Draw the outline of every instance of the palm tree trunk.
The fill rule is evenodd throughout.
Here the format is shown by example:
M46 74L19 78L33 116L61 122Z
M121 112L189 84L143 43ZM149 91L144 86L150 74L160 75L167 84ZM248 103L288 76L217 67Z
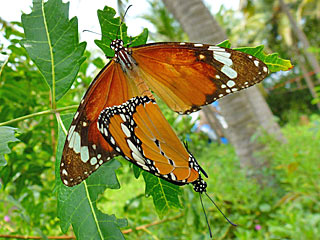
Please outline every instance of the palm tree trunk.
M265 164L263 159L259 159L254 156L254 152L263 148L264 146L256 141L252 141L252 137L261 127L269 133L274 135L279 139L283 139L279 126L274 122L272 113L258 89L253 86L250 90L244 91L229 95L219 101L222 114L225 118L228 124L226 135L234 146L242 167L250 168L257 173L260 167ZM189 37L192 42L197 42L215 44L228 38L224 31L210 13L201 0L163 0L164 4L180 23L182 27ZM259 182L263 178L261 174L258 178Z
M310 52L309 51L310 45L308 40L306 36L303 31L299 28L297 23L290 12L289 8L287 6L283 0L279 0L280 6L282 10L287 16L289 20L293 30L296 36L303 45L303 50L315 73L320 73L320 66L315 56ZM318 81L320 84L320 80L318 77Z

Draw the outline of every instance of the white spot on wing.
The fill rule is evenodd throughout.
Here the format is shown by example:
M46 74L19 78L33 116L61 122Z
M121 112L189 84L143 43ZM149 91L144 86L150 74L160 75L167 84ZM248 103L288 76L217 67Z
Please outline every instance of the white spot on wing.
M170 176L172 180L176 180L177 179L175 175L174 175L171 171Z
M68 182L65 178L63 181L65 185L68 185Z
M74 116L74 121L79 115L79 113L78 110Z
M209 46L208 50L213 51L218 51L223 52L226 50L217 46Z
M92 157L90 160L90 164L93 165L95 165L97 162L97 158L96 157Z
M230 58L226 58L226 57L219 55L221 54L217 55L214 51L214 56L213 54L214 59L225 65L230 66L233 64L232 60Z
M82 160L85 164L89 159L89 153L88 146L82 146L80 150L81 162Z
M69 143L72 136L76 126L74 125L72 125L69 130L68 137L68 138Z
M233 69L230 67L226 65L224 65L221 69L221 71L231 79L233 79L237 77L237 72Z
M130 137L131 135L131 134L127 126L122 123L121 122L121 126L122 130L126 136L126 137Z
M263 69L264 72L267 72L268 71L267 67L264 66Z
M203 44L199 43L194 44L195 47L203 47Z
M66 170L64 168L62 171L62 174L67 176L68 174Z
M125 123L126 119L124 114L120 114L121 119L122 119Z
M258 67L259 65L259 61L258 60L254 60L254 64Z
M233 80L229 80L227 83L227 86L230 88L234 86L235 86L235 82Z
M80 153L81 139L80 134L77 132L75 132L73 133L74 137L74 141L73 148L75 153Z
M74 133L73 133L69 136L71 136L71 138L69 142L69 148L73 149L75 137Z

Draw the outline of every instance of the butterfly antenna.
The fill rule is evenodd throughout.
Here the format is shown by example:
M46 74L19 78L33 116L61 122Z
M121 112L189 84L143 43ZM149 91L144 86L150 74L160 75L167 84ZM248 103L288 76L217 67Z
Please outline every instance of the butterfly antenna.
M83 32L88 32L96 34L102 36L100 35L104 36L110 40L113 41L113 39L112 39L108 36L100 33L89 30L83 30Z
M238 226L237 225L231 222L220 209L210 196L206 193L208 192L205 192L206 195L211 201L219 211L230 224L234 226ZM201 195L200 198L201 200Z
M123 15L122 19L121 19L119 27L116 35L118 39L119 30L121 29L121 26L128 11L131 6L132 8L132 5L129 5Z
M206 212L205 211L205 210L202 199L201 193L199 191L199 195L201 204L205 217L207 224L209 230L210 238L212 238L212 233L209 223Z

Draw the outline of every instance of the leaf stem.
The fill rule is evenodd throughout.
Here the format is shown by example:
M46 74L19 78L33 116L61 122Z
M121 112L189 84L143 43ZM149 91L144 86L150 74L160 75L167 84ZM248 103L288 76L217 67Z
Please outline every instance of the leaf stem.
M58 112L61 112L72 109L75 109L79 106L77 105L71 105L73 106L69 106L56 109L52 109L39 112L35 113L34 113L17 118L4 122L0 123L0 126L4 126L10 124L27 119L32 118L38 116L52 114L54 114Z
M58 125L59 123L61 127L66 136L67 136L68 133L64 125L59 112L57 112L55 113L58 123Z
M52 45L49 33L48 24L47 26L47 21L45 13L44 4L44 0L42 0L41 3L42 12L43 16L43 20L46 33L48 42L48 47L49 45L51 63L52 85L52 109L56 109L56 95L55 90L56 92L55 86L56 82L55 81L55 74L54 57L53 52Z
M171 221L175 220L184 216L184 214L182 214L169 218L158 221L153 222L148 224L143 225L133 228L122 230L123 235L124 234L128 234L133 232L136 231L148 228L149 227L160 224Z
M97 217L95 212L95 208L93 206L91 199L86 181L86 180L84 181L83 182L85 189L87 197L92 213L94 220L96 224L97 230L99 234L101 239L103 240L104 238L99 225Z

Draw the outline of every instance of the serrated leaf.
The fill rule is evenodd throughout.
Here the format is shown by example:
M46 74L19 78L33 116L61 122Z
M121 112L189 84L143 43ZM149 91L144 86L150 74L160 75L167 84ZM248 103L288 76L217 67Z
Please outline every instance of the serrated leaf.
M233 48L233 50L237 50L251 55L256 57L262 61L267 65L270 72L276 72L281 70L283 71L287 71L293 68L292 64L291 64L290 60L288 60L280 58L278 53L269 54L269 55L265 54L263 50L265 46L261 45L260 46L254 47L249 47ZM218 46L229 48L231 47L229 40L226 40L221 43L218 44Z
M290 60L287 60L280 58L278 53L273 53L268 55L263 52L264 47L265 46L262 45L255 47L248 47L236 48L233 50L238 50L247 53L256 57L262 61L267 65L270 72L276 72L281 70L283 71L287 71L293 68L292 64L291 64Z
M227 48L231 48L231 44L229 40L227 39L222 42L216 45L218 46Z
M11 142L13 142L20 141L20 140L16 138L14 134L16 129L16 128L9 127L5 126L1 126L0 129L0 166L4 166L7 164L4 157L4 154L7 154L11 152L10 148L8 147L8 143Z
M60 179L59 167L66 135L60 126L59 131L59 135L56 165L56 190L58 194L58 216L61 220L60 225L63 232L66 232L71 224L77 239L124 239L119 227L126 227L128 222L124 219L118 219L113 215L104 214L99 210L97 209L96 202L99 194L102 194L106 188L118 189L120 186L115 174L115 171L120 165L119 161L113 160L104 164L86 180L80 184L71 188L63 185ZM70 125L73 115L70 114L62 118L66 128Z
M110 48L110 44L112 40L119 38L123 40L125 46L130 43L130 46L138 46L146 43L148 35L148 30L144 29L142 33L135 37L129 37L127 34L127 27L125 23L120 24L120 17L115 17L116 11L112 8L107 6L102 10L98 10L98 16L101 28L102 36L102 40L95 40L96 45L102 49L106 56L110 57L114 57L114 51Z
M69 21L68 13L69 9L69 3L64 3L60 0L48 0L45 4L43 0L33 0L33 8L31 14L22 14L22 24L24 29L25 37L21 42L22 46L26 49L30 57L37 66L50 88L57 101L68 91L76 77L81 64L85 59L83 55L86 45L85 41L79 44L78 33L78 24L76 16Z
M132 163L134 175L136 179L138 179L140 175L143 170L135 165L133 164Z
M170 208L174 208L176 209L183 208L179 199L179 195L181 195L181 191L180 187L162 179L151 174L147 172L143 171L143 173L142 174L145 180L146 184L146 188L145 192L147 196L147 197L151 195L157 212L160 218L161 218L168 212Z

